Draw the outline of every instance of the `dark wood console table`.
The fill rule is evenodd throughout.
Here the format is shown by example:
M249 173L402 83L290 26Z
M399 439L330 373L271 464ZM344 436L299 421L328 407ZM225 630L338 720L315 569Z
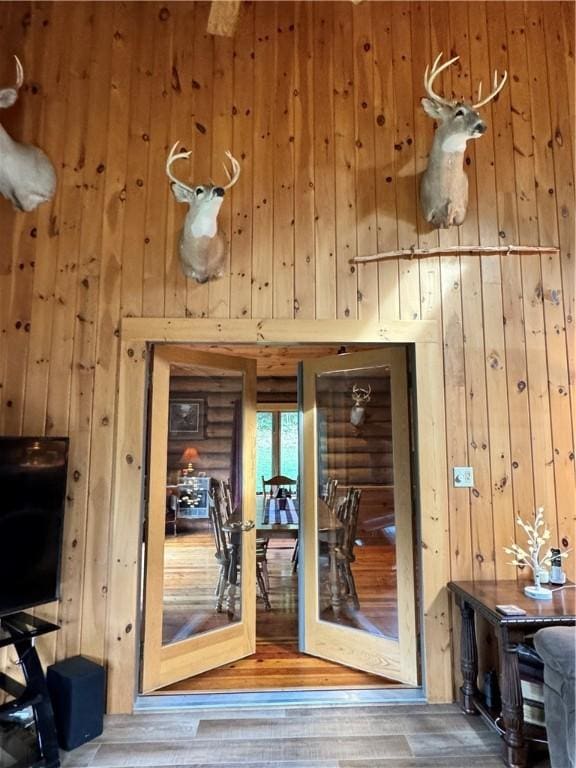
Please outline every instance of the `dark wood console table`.
M34 768L56 768L60 765L58 744L53 712L46 684L45 676L34 644L35 638L41 635L58 630L59 626L22 612L0 617L0 647L14 645L27 685L23 685L4 673L0 673L0 689L10 694L13 698L0 706L0 716L7 716L32 706L35 723L39 760L34 764Z
M547 626L576 624L576 589L569 587L555 592L552 600L544 601L529 598L522 593L524 584L514 581L484 582L449 582L448 587L454 594L462 614L461 655L461 667L463 682L461 689L461 705L466 714L480 714L490 726L497 730L503 737L503 759L508 768L525 768L527 764L527 744L530 740L530 735L524 724L523 701L517 654L517 648L527 635ZM474 621L475 613L483 616L495 628L499 646L500 668L500 689L502 704L501 713L488 710L477 686L478 656ZM505 616L497 612L495 605L514 604L527 611L523 616Z

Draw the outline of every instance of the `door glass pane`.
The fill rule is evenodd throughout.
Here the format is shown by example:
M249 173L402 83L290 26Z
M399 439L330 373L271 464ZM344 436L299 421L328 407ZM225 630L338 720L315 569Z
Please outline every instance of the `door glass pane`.
M387 365L346 371L324 373L316 376L316 389L318 444L318 569L319 575L318 610L320 619L394 639L398 639L396 563L390 372Z
M243 374L209 367L187 365L171 367L170 382L168 438L162 639L166 645L240 621L241 590L241 534L231 532L227 527L229 516L242 517L242 417Z
M299 444L298 429L298 414L296 411L280 413L280 474L288 477L297 481L299 472L298 469Z

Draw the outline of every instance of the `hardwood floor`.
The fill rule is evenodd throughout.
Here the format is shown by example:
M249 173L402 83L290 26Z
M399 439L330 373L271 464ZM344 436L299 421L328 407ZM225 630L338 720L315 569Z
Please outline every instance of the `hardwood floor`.
M500 737L488 730L479 717L464 716L456 705L396 705L273 708L209 709L159 713L140 713L130 716L107 716L103 736L69 753L62 753L62 768L207 768L212 765L222 768L392 768L502 768ZM546 758L533 762L535 768L550 768Z
M376 688L398 686L392 681L298 652L297 597L297 577L293 570L291 559L294 541L276 539L271 541L268 553L271 611L266 613L261 599L257 604L257 651L254 655L166 687L156 693L168 693L320 688ZM206 630L227 623L226 614L214 613L214 587L217 581L218 567L214 560L210 537L198 534L193 536L168 538L166 542L165 599L164 637L182 637L189 628ZM394 546L381 543L358 548L357 561L354 565L357 587L361 600L362 612L344 612L339 623L364 627L386 627L392 636L397 632L394 560ZM322 613L323 618L334 620L328 605Z

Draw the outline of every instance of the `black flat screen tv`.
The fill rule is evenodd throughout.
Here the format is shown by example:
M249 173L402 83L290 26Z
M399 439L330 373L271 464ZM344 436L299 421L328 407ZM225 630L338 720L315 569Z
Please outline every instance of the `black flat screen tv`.
M0 616L9 614L58 599L59 595L63 523L66 495L68 448L68 438L24 438L0 437Z

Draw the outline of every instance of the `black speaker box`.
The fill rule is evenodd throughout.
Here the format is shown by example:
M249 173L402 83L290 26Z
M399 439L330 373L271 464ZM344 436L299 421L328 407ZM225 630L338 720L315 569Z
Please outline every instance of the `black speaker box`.
M105 705L105 673L103 667L81 656L76 656L49 666L47 670L47 682L55 717L59 746L65 750L71 750L102 734Z

